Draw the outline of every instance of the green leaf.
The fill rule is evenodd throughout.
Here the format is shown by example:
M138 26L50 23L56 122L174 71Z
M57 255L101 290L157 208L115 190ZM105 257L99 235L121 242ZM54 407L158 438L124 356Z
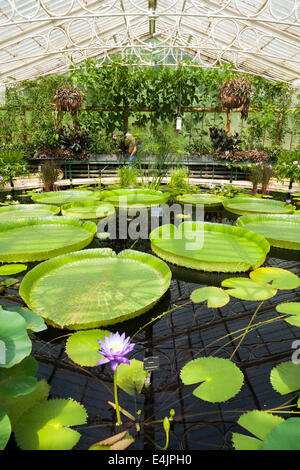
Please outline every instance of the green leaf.
M284 423L279 423L270 433L267 437L265 441L263 446L263 450L300 450L300 423L299 418L290 418L283 422Z
M75 426L85 424L87 419L87 414L85 409L81 404L70 399L51 399L35 406L26 411L22 416L22 419L18 420L14 431L17 444L23 450L70 450L76 445L80 438L80 433L74 430L69 428L69 426Z
M127 393L133 396L137 393L140 394L145 383L145 380L149 372L144 370L143 362L135 359L131 359L129 364L119 364L117 371L117 385Z
M255 301L268 299L274 296L278 291L268 285L263 284L259 284L252 279L244 278L229 278L222 281L221 285L224 287L229 287L233 288L226 291L228 295L244 300L248 300Z
M274 389L282 395L294 392L300 389L300 364L296 364L291 361L281 363L273 368L271 372L270 379L272 385Z
M291 315L283 320L292 325L300 327L300 302L286 302L288 303L283 303L276 306L276 310L280 313Z
M181 371L181 378L184 384L187 385L194 384L200 382L202 383L193 392L194 395L206 401L213 402L222 402L228 400L237 394L240 390L243 384L244 377L241 371L234 363L227 359L212 357L203 357L191 361L185 365Z
M30 354L32 348L32 344L27 332L27 324L23 317L18 312L6 310L0 307L0 343L3 347L4 351L4 358L1 353L0 368L9 368L22 361L22 359Z
M37 370L37 363L35 359L31 356L26 358L20 363L8 369L0 368L0 393L6 396L11 397L16 397L30 393L34 390L37 384L37 381L35 377Z
M266 284L271 282L272 287L276 289L294 289L300 286L300 278L296 275L287 270L279 268L267 267L263 267L250 272L250 278L256 282L262 284Z
M38 332L43 331L48 328L47 327L41 316L35 313L30 310L19 307L6 307L6 310L11 311L15 311L19 313L24 319L25 320L27 325L26 327L29 332Z
M211 286L207 287L203 287L197 289L192 292L190 297L193 302L196 303L202 302L207 300L207 304L208 308L216 308L221 307L225 305L230 301L230 297L228 295L223 289Z
M8 410L8 414L13 428L18 420L22 415L26 411L41 402L47 400L50 391L50 387L44 379L43 379L38 382L36 386L32 392L25 395L21 395L17 397L10 397L1 393L0 390L0 403L2 403L6 406Z
M23 264L8 264L0 267L0 276L9 275L13 275L23 271L27 269L27 266Z
M2 450L5 448L10 436L11 432L11 425L7 412L6 408L0 403L0 450Z
M276 426L280 423L285 422L283 418L273 415L264 411L253 410L242 415L241 416L238 421L238 424L251 433L257 438L249 437L242 434L237 433L233 433L233 445L236 450L261 450L263 447L264 441L275 426Z
M94 367L104 356L96 352L101 349L100 345L98 344L97 340L103 341L106 336L110 337L110 332L106 330L95 329L95 330L80 331L73 334L69 337L66 343L66 352L72 361L82 366Z
M21 281L18 280L20 279L14 278L9 278L5 279L1 281L0 280L0 284L4 285L6 287L10 287L10 286L15 284Z

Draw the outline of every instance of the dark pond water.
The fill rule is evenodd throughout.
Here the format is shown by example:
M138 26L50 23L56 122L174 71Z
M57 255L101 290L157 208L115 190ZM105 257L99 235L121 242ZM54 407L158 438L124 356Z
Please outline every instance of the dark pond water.
M299 330L283 321L270 322L255 329L247 335L233 359L244 373L245 383L239 394L225 403L213 404L200 400L191 394L195 386L184 386L180 379L180 371L187 362L197 357L214 355L228 359L239 341L233 341L235 331L247 326L258 303L231 299L231 303L220 309L209 309L201 304L190 304L165 315L144 328L135 338L136 347L131 356L141 360L153 355L159 359L159 367L151 373L149 387L144 389L140 396L131 397L120 389L119 396L120 406L139 419L141 431L137 432L135 423L124 419L125 427L136 439L131 449L154 449L153 440L164 447L165 439L162 424L152 422L168 416L171 408L175 409L175 417L172 424L169 449L180 450L199 450L232 449L231 436L233 431L241 431L236 422L242 413L255 409L265 410L279 406L289 400L289 396L281 396L273 390L269 379L272 366L291 359L293 341L300 338ZM76 448L84 449L116 432L113 423L115 419L113 410L107 401L113 401L112 378L109 367L95 368L77 368L64 353L65 338L55 340L67 332L49 327L47 331L33 336L33 353L39 364L38 377L46 379L51 386L51 397L72 398L85 406L89 417L88 424L80 428L82 436ZM187 302L192 291L200 286L211 284L219 285L222 279L233 275L210 275L170 265L173 275L170 288L158 304L149 312L142 316L112 327L112 331L124 331L130 336L152 319L177 305ZM272 299L265 301L256 319L256 323L274 318L276 314L274 306L283 301L300 301L300 289L290 291L282 290ZM272 250L264 265L287 269L296 274L300 275L300 266L298 253ZM132 240L99 241L95 239L91 247L109 246L117 252L132 246ZM205 213L205 221L234 224L235 220L222 210ZM140 239L133 247L137 250L152 252L149 241ZM21 304L22 300L17 296L11 299L4 299L0 302L7 305ZM17 295L17 286L6 291L10 295ZM9 447L15 446L12 439ZM138 418L137 410L142 410Z

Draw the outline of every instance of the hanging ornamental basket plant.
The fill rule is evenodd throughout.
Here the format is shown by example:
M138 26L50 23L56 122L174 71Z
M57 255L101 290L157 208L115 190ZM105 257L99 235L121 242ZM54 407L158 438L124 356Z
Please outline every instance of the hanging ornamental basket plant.
M229 109L237 108L241 108L241 115L242 119L247 119L251 98L251 92L252 88L251 84L247 78L240 77L224 83L220 88L219 95L220 101L223 107Z
M56 107L58 111L68 111L75 115L77 110L81 107L82 103L82 96L81 92L78 88L75 87L71 88L58 88L55 92L54 99Z

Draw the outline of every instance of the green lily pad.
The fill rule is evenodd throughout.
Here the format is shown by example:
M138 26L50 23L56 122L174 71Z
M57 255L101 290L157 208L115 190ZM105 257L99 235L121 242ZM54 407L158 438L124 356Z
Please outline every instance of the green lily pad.
M278 416L269 413L264 411L253 410L242 415L238 420L238 424L251 433L255 436L255 438L238 433L232 433L234 449L238 450L262 450L265 440L272 430L274 428L280 423L284 422L284 419Z
M276 310L280 313L291 315L283 320L292 325L300 327L300 302L286 302L288 303L283 303L276 306Z
M27 268L27 266L23 264L7 264L9 265L4 265L0 267L0 276L13 275L26 270Z
M299 418L290 418L274 427L266 439L263 446L263 450L300 450L300 423Z
M106 202L111 204L116 207L120 207L124 208L133 206L136 207L149 207L166 203L170 196L170 193L147 189L117 189L119 190L103 191L102 194L102 200Z
M300 250L300 217L296 215L297 211L292 215L283 215L269 214L259 215L261 214L246 215L239 217L237 221L237 226L242 227L246 229L257 233L265 237L269 242L271 246L285 249Z
M269 267L263 267L250 272L250 278L256 282L263 284L271 283L271 286L276 289L294 289L300 286L300 278L296 275L287 270L279 268Z
M73 334L69 337L66 343L66 354L70 357L72 361L82 366L95 367L99 361L104 357L96 351L101 349L99 344L98 344L97 340L103 341L106 336L110 336L110 332L106 330L95 329L95 330L80 331Z
M194 395L203 400L215 403L226 401L235 396L240 390L243 384L244 378L242 372L231 360L214 357L203 357L191 361L185 365L181 371L181 379L185 385L195 384L201 382L201 383L193 392Z
M251 214L255 213L270 214L286 214L294 212L295 207L282 201L268 199L246 198L236 198L226 199L222 202L224 207L227 211L240 215Z
M156 255L173 264L199 270L221 272L240 272L259 267L263 263L270 248L269 243L261 236L252 232L229 225L204 222L184 222L177 227L173 225L163 225L153 230L150 234L151 246L152 250Z
M36 193L31 196L31 199L35 202L41 204L47 204L59 206L66 204L75 202L94 201L101 199L101 193L97 191L94 192L86 190L62 190L64 191L47 192L38 194Z
M0 402L0 450L2 450L5 448L8 441L10 437L11 431L11 425L7 412L6 408Z
M13 398L28 394L32 392L35 388L37 384L37 381L35 377L37 370L37 362L33 357L29 356L20 363L8 369L0 368L0 393L5 396Z
M209 193L198 193L196 194L184 194L177 197L177 201L181 203L182 204L203 205L206 207L216 207L222 205L222 202L225 198L221 196L217 196Z
M272 385L275 390L282 395L283 395L300 390L300 364L297 364L291 361L281 363L273 368L271 372L270 379Z
M140 394L145 383L145 380L149 372L144 370L144 366L142 361L131 359L129 364L119 364L117 371L117 385L123 390L130 395L135 396L136 393Z
M24 395L20 395L17 397L12 397L5 395L0 392L0 403L2 403L7 407L8 413L9 418L11 422L13 428L24 412L36 405L48 399L50 388L46 380L42 379L36 385L33 391Z
M228 295L223 289L212 286L207 287L203 287L197 289L192 292L190 297L193 302L196 303L202 302L207 300L207 304L208 308L217 308L221 307L225 305L230 301L230 297Z
M278 291L267 284L260 284L251 279L245 278L229 278L222 281L221 285L224 287L232 287L225 292L230 295L239 299L246 300L255 301L268 299L274 296Z
M111 204L99 201L87 201L85 202L78 202L69 204L65 204L61 207L62 215L76 217L80 219L98 219L114 215L115 213L115 207Z
M15 204L4 207L0 208L0 221L5 220L10 220L17 219L15 220L26 219L36 217L40 218L41 217L49 217L57 215L60 211L59 207L49 205L39 204L40 205L34 204Z
M40 264L26 274L21 284L19 293L30 309L38 313L49 323L57 327L75 330L101 327L123 321L142 314L154 306L169 287L171 279L171 272L165 263L152 255L132 250L125 250L117 255L110 249L90 249L57 257Z
M27 325L26 327L27 331L32 332L39 332L43 331L48 328L47 327L41 316L27 309L26 309L19 307L6 307L5 310L12 311L14 311L20 314L25 320Z
M27 325L25 320L18 312L11 310L5 310L0 307L0 368L9 368L17 364L30 354L32 348L32 344L27 332Z
M26 411L22 416L22 419L18 420L14 432L16 441L19 447L23 450L70 450L76 445L81 436L79 432L69 428L69 426L75 426L85 424L87 419L87 414L85 409L81 404L70 399L51 399L35 406Z
M0 222L0 261L12 262L23 261L38 261L50 258L65 253L81 249L85 247L93 240L97 227L93 222L82 222L78 219L63 217L50 217L46 218L8 221Z
M1 281L0 280L0 284L6 286L4 287L9 287L21 281L18 280L20 279L14 278L9 278L5 279Z

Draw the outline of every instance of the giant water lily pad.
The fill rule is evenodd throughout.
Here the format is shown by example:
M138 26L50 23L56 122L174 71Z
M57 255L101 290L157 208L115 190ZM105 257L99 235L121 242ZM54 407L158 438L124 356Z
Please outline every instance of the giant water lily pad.
M38 261L47 259L68 252L78 250L87 246L93 239L96 232L96 225L92 222L86 222L82 223L79 219L63 217L50 217L48 218L41 218L0 222L0 261L10 262L27 261Z
M61 207L62 215L76 217L80 219L98 219L114 215L115 211L114 206L111 204L102 202L94 201L87 201L83 202L80 202L65 204Z
M189 268L206 271L225 272L240 272L259 267L263 263L270 248L270 246L266 239L259 235L243 229L228 225L210 223L194 222L183 222L178 228L173 225L164 225L157 228L150 233L151 247L154 253L165 260L171 263Z
M37 405L31 408L23 414L21 418L17 423L14 430L17 443L22 450L70 450L76 445L82 435L77 431L68 427L85 424L87 419L87 414L85 409L81 404L69 399L52 399Z
M169 199L170 193L153 190L143 189L118 189L120 190L102 191L102 198L104 201L113 205L116 207L122 207L124 208L134 206L149 207L155 205L159 205L165 203Z
M31 197L34 202L41 204L48 204L52 205L61 206L68 203L83 201L95 201L101 199L101 194L98 190L94 192L86 190L67 190L63 191L48 192L37 194L33 194Z
M177 197L178 202L182 204L201 205L205 206L206 207L216 207L222 205L222 200L223 202L224 197L208 193L200 193L196 194L184 194Z
M240 215L251 214L255 213L272 214L284 214L293 213L295 207L282 201L268 199L268 200L263 199L249 198L231 198L223 201L223 205L226 210L233 213Z
M261 215L245 215L238 218L237 223L238 226L257 233L265 237L269 241L270 245L278 248L298 250L300 249L300 215L293 214L295 215L273 215L269 214Z
M36 217L49 217L57 215L60 211L59 207L50 205L40 204L41 205L33 204L15 204L13 205L5 206L0 208L0 221L9 219L10 220L16 219L17 220L22 219L26 219Z
M239 392L243 384L244 378L242 372L231 360L214 357L203 357L191 361L185 365L181 371L181 379L185 385L201 383L193 392L194 395L204 400L211 402L221 402L229 400Z
M31 309L38 313L49 323L61 328L76 329L88 329L113 324L141 314L150 309L168 289L171 279L171 272L166 264L152 255L132 250L125 250L117 255L110 249L92 249L57 257L39 265L26 274L20 286L20 295Z

